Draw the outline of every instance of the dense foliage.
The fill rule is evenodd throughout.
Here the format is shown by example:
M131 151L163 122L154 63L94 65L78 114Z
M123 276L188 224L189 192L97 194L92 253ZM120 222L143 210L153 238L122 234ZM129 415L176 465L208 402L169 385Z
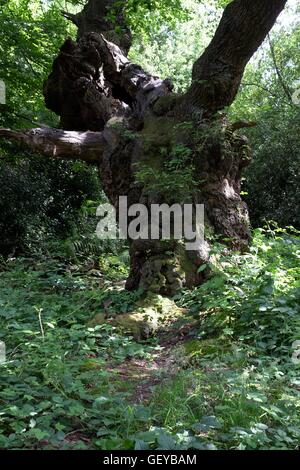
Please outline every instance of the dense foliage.
M2 157L0 161L0 230L1 234L0 245L0 253L7 255L16 251L33 250L39 243L54 235L65 237L76 228L82 203L87 199L96 199L100 197L101 191L96 171L80 163L49 161L39 157L34 158L14 143L1 143L0 149ZM54 58L67 33L73 30L60 14L59 2L50 2L48 6L39 1L1 1L0 14L1 29L0 34L0 79L6 83L6 104L0 104L0 127L37 127L41 125L57 125L57 118L45 109L42 93L42 84L50 70Z
M52 160L45 162L43 158L39 157L22 158L21 150L16 159L11 157L11 162L0 163L0 184L1 188L0 199L0 230L1 234L0 245L0 253L6 256L14 253L39 251L42 244L50 238L59 238L64 239L78 230L82 224L82 204L88 199L98 199L101 194L97 172L91 170L82 163L57 162Z
M249 137L254 151L254 161L245 176L244 188L245 198L250 208L252 224L256 227L273 218L282 226L289 225L299 226L299 170L300 166L299 139L299 103L293 101L292 96L299 86L300 68L298 48L299 40L299 29L297 20L291 21L296 11L295 4L290 6L289 17L279 23L266 42L248 65L237 100L229 111L230 120L244 119L258 122L254 129L242 131ZM173 77L176 90L180 92L186 90L190 82L192 65L201 52L207 45L215 30L221 11L215 8L217 2L200 2L193 0L184 0L183 4L189 12L188 18L178 19L172 27L158 22L151 30L139 35L131 52L133 59L143 63L146 68L162 77Z
M128 273L129 256L126 244L110 241L99 243L95 235L97 204L103 197L96 172L84 163L49 160L28 153L15 144L0 141L0 340L6 343L6 363L0 363L0 448L9 449L275 449L300 449L300 386L298 342L300 338L299 303L300 299L299 232L290 226L299 227L299 105L292 99L300 74L298 47L300 36L298 25L285 23L278 25L248 67L236 102L229 112L230 120L244 119L257 121L257 127L245 130L254 148L254 160L245 177L243 191L251 210L254 228L253 243L247 254L231 253L214 239L210 277L206 283L191 291L181 290L171 302L172 307L185 313L156 337L143 340L117 327L115 322L122 314L138 311L146 296L143 291L127 292L123 287ZM0 104L0 126L18 128L58 124L57 117L45 110L41 89L57 51L67 35L75 35L75 28L59 13L62 8L74 13L82 8L80 0L0 0L0 79L6 83L7 104ZM134 34L134 43L130 53L131 59L164 78L172 76L177 92L185 91L189 83L192 64L209 42L227 0L129 0L127 4L127 17ZM172 150L172 156L159 176L145 166L138 168L140 180L183 199L193 185L188 149L178 144Z
M267 43L248 67L239 96L231 111L232 118L254 119L258 124L255 129L248 131L255 152L253 164L247 172L244 189L245 197L250 206L253 226L259 226L266 220L275 219L281 226L288 225L299 227L299 181L299 106L292 103L290 98L300 73L297 45L299 41L299 30L296 24L280 26L272 36L273 51ZM2 189L0 197L0 226L2 237L0 248L2 255L28 247L28 239L43 240L53 232L66 238L75 228L75 219L80 217L78 210L85 199L99 199L100 188L94 171L80 164L49 162L45 160L34 159L14 144L1 145L2 153L0 181ZM45 109L41 91L43 81L49 72L54 57L67 34L74 35L75 30L72 24L64 19L60 13L62 5L59 0L46 2L22 0L1 0L0 60L1 78L6 84L7 104L0 106L0 124L4 127L26 127L57 124L57 117ZM155 72L164 77L173 77L177 91L184 91L189 84L192 65L195 59L207 45L213 33L225 2L186 0L171 0L167 2L137 2L133 0L127 3L127 16L135 38L131 54L132 60L142 63L151 72ZM75 12L82 7L77 1L67 2L67 9Z
M118 285L122 263L117 257L105 255L106 262L100 272L89 271L82 265L52 259L16 259L3 264L0 276L0 338L7 342L7 363L0 366L0 446L5 448L64 449L76 448L115 449L188 449L297 449L300 437L299 388L300 384L299 365L292 362L293 344L300 334L299 311L299 238L294 234L257 230L251 252L246 256L229 256L221 246L216 249L213 275L208 283L192 292L182 292L175 301L190 313L170 330L170 338L178 337L175 343L159 338L137 343L131 336L124 336L108 323L96 326L90 320L108 305L110 314L133 310L141 293L129 294ZM188 334L182 342L182 332L187 330Z

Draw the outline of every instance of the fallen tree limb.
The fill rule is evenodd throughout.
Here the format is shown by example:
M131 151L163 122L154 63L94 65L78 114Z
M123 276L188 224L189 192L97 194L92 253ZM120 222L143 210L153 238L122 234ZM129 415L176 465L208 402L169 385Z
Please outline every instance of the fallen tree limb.
M108 143L102 132L88 132L65 131L60 129L46 128L39 128L19 131L15 130L0 128L0 137L6 138L10 140L15 140L25 145L34 151L46 156L62 159L79 159L88 163L92 163L96 164L100 162L102 154L107 147Z

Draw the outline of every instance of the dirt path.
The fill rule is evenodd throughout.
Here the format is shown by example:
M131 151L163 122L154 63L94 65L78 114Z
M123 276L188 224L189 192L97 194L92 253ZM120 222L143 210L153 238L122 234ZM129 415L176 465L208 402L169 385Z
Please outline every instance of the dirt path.
M166 382L176 375L180 369L184 366L184 358L179 352L184 343L192 338L191 325L185 325L171 330L159 336L159 345L161 349L150 359L142 359L130 358L120 365L115 367L109 367L110 372L114 374L117 381L126 383L130 382L132 384L133 392L130 398L131 403L140 403L149 401L156 387Z

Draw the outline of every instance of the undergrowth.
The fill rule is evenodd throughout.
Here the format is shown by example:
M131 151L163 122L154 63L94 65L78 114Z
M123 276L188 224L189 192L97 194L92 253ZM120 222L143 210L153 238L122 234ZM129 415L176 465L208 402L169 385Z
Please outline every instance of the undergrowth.
M222 245L215 248L212 265L213 274L207 283L192 291L182 291L174 300L189 311L185 323L190 326L189 336L170 349L157 338L138 343L131 336L124 336L109 323L91 327L88 321L103 311L119 314L132 311L141 294L125 292L122 280L126 275L125 256L102 256L89 269L79 261L62 261L60 257L3 260L0 265L0 339L6 343L6 362L0 365L0 447L10 449L149 449L298 449L300 440L300 385L298 352L292 349L300 339L299 290L299 238L296 233L256 230L250 252L244 255L228 253ZM131 377L129 366L127 376L119 375L119 368L133 361L141 361L146 365L166 354L171 355L178 369L159 385L157 379L163 371L154 369L155 383L149 375L144 387L151 387L150 398L141 402L136 395L136 377Z

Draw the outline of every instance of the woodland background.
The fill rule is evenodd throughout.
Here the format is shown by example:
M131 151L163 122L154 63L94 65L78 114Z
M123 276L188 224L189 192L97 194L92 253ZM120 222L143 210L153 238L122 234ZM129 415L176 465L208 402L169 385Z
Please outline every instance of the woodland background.
M128 270L127 244L97 241L95 235L97 205L105 200L96 170L80 162L47 160L37 155L33 156L14 143L0 141L0 340L7 342L8 362L0 367L0 447L15 448L185 449L189 448L218 449L294 449L299 447L300 433L299 366L291 361L293 342L300 339L299 296L299 169L300 123L299 106L291 99L300 78L299 44L300 34L296 3L292 3L248 66L236 101L229 111L231 118L257 121L256 127L245 130L254 150L254 159L243 180L243 196L249 206L254 238L250 252L246 255L230 254L217 242L214 249L217 262L207 283L193 290L180 292L172 302L189 313L161 336L141 341L135 331L125 335L109 323L102 324L102 313L113 316L135 310L142 294L125 292L122 285ZM7 103L0 105L0 127L23 128L57 124L56 116L45 109L41 90L42 82L49 74L53 59L67 35L75 35L75 28L61 16L60 10L77 11L80 1L0 0L0 79L6 83ZM188 88L192 64L209 42L216 28L225 2L188 0L141 1L128 1L128 16L135 38L129 58L162 77L173 77L178 91ZM154 298L152 307L164 310L167 300Z

